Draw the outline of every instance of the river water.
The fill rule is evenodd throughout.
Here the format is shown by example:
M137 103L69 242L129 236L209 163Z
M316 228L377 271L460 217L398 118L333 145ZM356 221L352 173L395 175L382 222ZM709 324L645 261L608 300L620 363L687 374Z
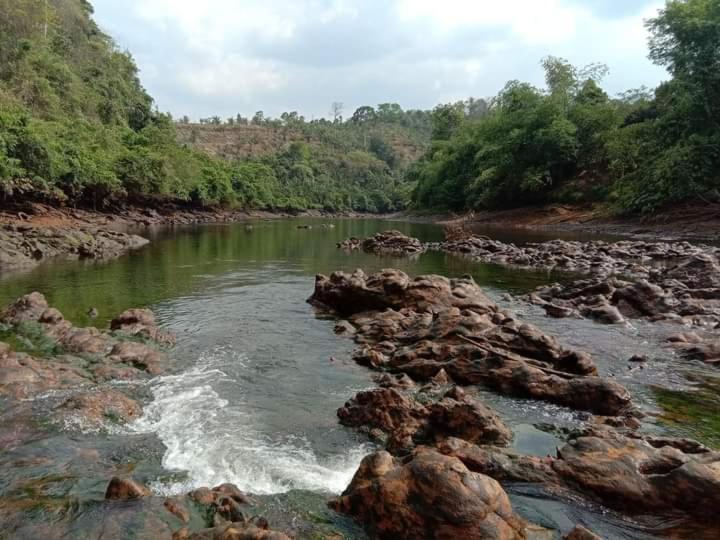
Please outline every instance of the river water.
M290 219L226 225L208 225L148 231L153 241L149 247L108 263L56 262L0 281L0 303L5 304L30 291L39 290L74 323L100 325L128 307L151 307L162 325L179 337L166 374L151 381L142 389L148 401L143 418L120 433L72 435L91 438L95 444L114 444L118 437L159 440L160 444L145 442L139 467L157 494L177 494L199 486L231 482L254 494L277 528L298 520L327 522L350 538L362 538L362 531L324 509L328 495L341 492L349 482L362 457L373 449L365 438L339 425L334 411L359 390L372 387L371 372L351 362L352 341L333 335L334 320L316 314L306 300L312 292L315 274L339 270L399 268L413 275L436 273L449 276L472 275L490 296L569 345L592 352L604 376L613 376L628 387L649 415L644 430L694 436L713 446L720 446L720 421L716 420L718 379L705 366L677 362L660 344L659 327L639 322L627 327L608 327L585 321L548 319L540 309L503 299L503 293L522 293L542 284L574 277L474 263L468 259L432 252L413 259L384 258L357 252L349 254L335 248L336 241L394 228L426 241L440 240L443 232L437 226L377 220ZM533 486L507 486L519 512L546 527L566 530L581 521L606 538L652 538L653 532L624 520L603 509L550 496ZM515 448L528 454L551 455L562 442L563 429L581 426L584 417L567 409L478 391L488 404L498 410L515 432ZM652 360L644 369L629 369L627 359L637 353L649 354ZM503 232L503 240L526 241L529 237L517 232ZM97 307L100 317L90 322L85 312ZM672 524L658 518L654 533Z

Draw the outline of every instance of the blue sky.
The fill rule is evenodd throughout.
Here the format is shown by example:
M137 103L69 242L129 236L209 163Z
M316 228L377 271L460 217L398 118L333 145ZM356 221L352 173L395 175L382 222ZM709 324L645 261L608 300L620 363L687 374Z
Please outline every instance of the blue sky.
M610 94L641 86L656 86L667 74L647 59L647 35L642 22L663 6L663 0L123 0L94 0L95 18L102 28L113 36L121 48L131 51L141 70L141 79L161 110L192 117L250 115L259 109L272 116L295 110L309 118L327 116L332 102L344 102L346 117L359 105L398 102L405 108L431 108L438 103L496 94L508 80L518 79L542 86L543 75L539 62L546 55L562 56L579 66L598 61L606 63L611 71L604 84Z

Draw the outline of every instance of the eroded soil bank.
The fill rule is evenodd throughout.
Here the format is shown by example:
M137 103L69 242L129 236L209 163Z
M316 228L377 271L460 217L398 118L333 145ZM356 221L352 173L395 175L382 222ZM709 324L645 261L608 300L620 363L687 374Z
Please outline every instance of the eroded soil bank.
M717 242L720 237L720 203L696 202L673 206L650 216L615 216L609 213L607 209L590 205L579 206L573 205L551 205L540 207L519 208L510 210L473 212L467 215L454 217L437 216L430 219L445 224L466 223L468 227L476 232L483 234L489 231L516 228L531 231L541 231L549 233L590 233L594 234L628 236L651 239L686 239L698 241Z

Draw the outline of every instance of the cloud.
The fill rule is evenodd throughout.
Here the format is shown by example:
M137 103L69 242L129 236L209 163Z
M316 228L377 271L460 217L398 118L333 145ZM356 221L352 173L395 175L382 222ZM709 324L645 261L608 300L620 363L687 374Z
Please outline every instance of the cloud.
M430 108L440 102L472 96L493 96L510 78L542 85L543 75L538 61L548 54L565 57L578 66L597 61L608 63L612 73L605 83L611 93L642 85L655 86L665 74L647 60L646 32L642 22L664 4L662 0L350 0L124 0L95 0L96 19L121 45L133 52L141 69L141 78L161 109L192 116L251 114L260 109L275 117L285 110L296 110L308 117L326 116L333 100L346 102L346 115L359 105L390 101L401 103L404 108Z

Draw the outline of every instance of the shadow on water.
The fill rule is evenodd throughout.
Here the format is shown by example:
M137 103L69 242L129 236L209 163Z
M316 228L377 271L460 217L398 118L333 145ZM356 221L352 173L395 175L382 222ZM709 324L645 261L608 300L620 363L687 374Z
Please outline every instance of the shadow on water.
M29 438L14 446L1 438L15 428L0 429L0 468L0 505L5 504L21 483L13 471L24 458L36 460L36 469L20 469L37 481L29 495L42 503L28 515L73 520L73 530L80 531L103 508L86 502L100 498L109 470L129 470L151 484L156 493L172 494L229 481L257 495L261 510L280 526L287 520L343 531L347 538L362 538L360 530L326 510L325 500L348 484L362 456L372 449L360 435L339 425L334 411L359 390L372 386L369 372L349 360L354 344L333 334L333 321L316 315L305 301L312 292L315 274L340 270L398 268L412 275L435 273L452 277L470 274L495 299L566 343L593 352L603 374L614 376L636 394L643 405L662 411L650 429L694 436L713 446L720 444L717 410L718 380L699 367L689 382L658 343L651 326L605 327L585 321L552 321L535 307L501 301L502 292L522 293L549 282L573 279L571 275L506 268L433 252L410 259L371 256L362 252L344 253L335 244L350 236L364 237L393 227L427 242L442 240L442 229L432 225L376 220L290 219L233 224L151 229L144 232L153 240L148 247L108 263L59 261L0 279L0 304L37 289L76 324L102 325L125 308L151 306L164 327L179 336L167 373L136 390L149 399L142 419L121 433L85 433L56 427L49 437ZM521 514L546 526L565 530L582 521L606 538L651 538L648 532L609 513L577 501L560 499L529 486L512 486L509 491ZM515 449L543 457L565 442L549 425L570 429L582 425L583 417L562 407L511 398L480 390L481 397L500 412L516 433ZM628 371L627 358L643 350L654 358L644 371ZM523 230L503 234L501 240L522 243L530 238ZM85 313L94 306L100 318L90 321ZM58 462L67 476L56 478Z

